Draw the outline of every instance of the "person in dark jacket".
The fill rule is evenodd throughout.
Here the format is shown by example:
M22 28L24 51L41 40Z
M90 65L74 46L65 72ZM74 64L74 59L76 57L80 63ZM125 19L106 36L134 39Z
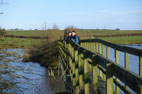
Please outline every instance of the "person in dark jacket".
M67 41L71 40L72 36L72 33L70 32L68 32L68 35L66 39L64 40Z
M80 45L80 38L77 36L75 31L72 31L71 34L72 34L72 38L76 43Z

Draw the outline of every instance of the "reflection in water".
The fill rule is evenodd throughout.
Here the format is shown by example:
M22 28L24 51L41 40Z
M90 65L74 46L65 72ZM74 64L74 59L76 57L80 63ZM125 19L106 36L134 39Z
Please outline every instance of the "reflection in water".
M52 93L52 89L49 84L49 78L47 77L47 73L46 68L42 67L37 63L27 62L29 63L23 63L22 61L23 51L25 50L17 49L10 49L8 50L4 50L0 52L0 94L50 94Z

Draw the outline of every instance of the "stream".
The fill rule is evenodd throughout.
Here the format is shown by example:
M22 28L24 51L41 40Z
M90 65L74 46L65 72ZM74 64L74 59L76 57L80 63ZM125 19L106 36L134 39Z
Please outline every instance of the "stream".
M47 69L39 64L40 63L32 62L22 62L22 57L24 54L25 49L6 49L8 50L4 50L0 51L0 94L51 94L59 92L64 90L64 87L62 87L63 83L63 81L55 81L53 77L49 77L48 74ZM55 85L58 84L59 82L59 85ZM58 88L59 87L61 88Z

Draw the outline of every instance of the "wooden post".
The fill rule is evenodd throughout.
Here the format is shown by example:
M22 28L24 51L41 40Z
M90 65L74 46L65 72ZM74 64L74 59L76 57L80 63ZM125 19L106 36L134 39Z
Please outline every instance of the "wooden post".
M90 94L90 88L88 76L88 61L86 57L84 59L84 74L85 86L85 91L84 89L85 93L86 94Z
M115 50L115 60L116 64L119 64L119 51L117 50ZM119 88L116 84L116 94L119 94ZM115 78L117 79L115 80L119 82L119 79Z
M125 68L128 69L129 69L129 54L127 53L125 53ZM125 87L128 91L129 89L129 87L125 85Z
M100 52L98 50L98 43L96 43L96 52Z
M69 58L70 70L70 75L72 82L73 80L73 64L71 56L72 58L72 51L73 53L71 43L69 43L69 49L68 47L70 54Z
M97 90L98 88L98 67L97 62L94 62L93 60L93 94L98 94Z
M106 74L106 90L107 88L106 93L107 94L113 94L113 67L112 63L108 63L107 65Z
M83 43L85 44L85 48L87 48L87 43Z
M94 43L94 49L95 47L94 51L97 52L96 49L96 43Z
M102 45L103 44L99 43L99 54L102 54ZM100 76L103 80L103 75L101 70L99 70Z
M139 74L142 78L142 57L139 57ZM142 87L140 87L140 93L138 94L142 94Z
M110 56L110 51L108 46L107 48L107 57L109 60Z
M92 42L91 45L91 51L94 52L95 51L94 46L95 48L94 42Z
M102 54L102 46L101 48L102 44L100 42L99 45L99 54Z
M73 75L73 80L72 83L73 81L73 86L75 86L76 85L75 80L75 61L73 60L72 65L72 70L73 72L72 77ZM73 45L72 48L72 55L73 59L76 57L75 56L75 52L74 54L75 51Z
M82 58L83 58L83 54L81 53L80 52L78 59L79 57L78 61L79 59L79 87L81 92L83 92L84 88L83 77L83 73L84 65L83 67L84 64Z
M79 51L75 50L75 56L74 54L75 58L75 78L76 90L76 94L79 94L79 81L78 76L79 78L78 74L78 70L79 72L78 67L78 52Z
M105 58L105 45L102 45L102 53ZM106 76L103 72L103 80L106 81Z

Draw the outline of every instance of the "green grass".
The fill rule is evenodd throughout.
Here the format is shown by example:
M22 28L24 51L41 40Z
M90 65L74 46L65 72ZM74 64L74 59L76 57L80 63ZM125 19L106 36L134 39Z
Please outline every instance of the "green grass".
M125 34L138 33L142 33L142 30L95 30L91 29L93 30L89 29L85 29L83 30L79 30L78 32L83 34L84 35L88 35L86 36L93 35L108 35L121 34Z
M97 30L93 29L95 30L91 29L93 30L89 29L85 29L81 30L78 30L78 34L79 33L82 35L88 36L97 35L108 35L121 34L125 34L138 33L142 33L142 30L119 30L121 31L117 30ZM53 30L41 31L36 31L32 30L34 31L8 31L7 34L8 35L25 36L34 36L45 37L49 36L52 31ZM58 31L61 32L63 35L63 30Z
M1 37L0 40L0 48L26 48L35 47L41 44L42 43L46 42L46 39L32 39L16 38L11 38ZM92 38L94 38L93 35L106 35L127 34L138 33L142 33L142 30L119 30L121 31L117 30L94 30L85 29L81 30L81 29L77 31L80 36L81 39ZM24 36L28 36L45 37L52 37L47 41L53 41L55 37L56 38L59 33L57 32L60 32L61 36L63 35L63 30L60 30L56 32L52 31L54 30L40 31L33 31L35 30L31 31L30 30L28 31L7 31L7 35ZM126 37L120 36L122 37L105 37L100 39L102 39L113 43L122 44L142 44L142 37L140 36Z
M126 36L128 37L124 36L126 37L109 37L101 38L99 39L103 39L103 40L117 44L142 44L142 36L136 36L130 37Z
M17 38L11 38L1 37L0 40L0 48L29 48L38 46L43 43L47 41L46 39L31 39Z
M7 35L11 35L20 36L30 36L43 37L48 37L52 31L53 30L41 31L36 31L32 30L34 31L7 31ZM60 32L62 32L61 30Z

